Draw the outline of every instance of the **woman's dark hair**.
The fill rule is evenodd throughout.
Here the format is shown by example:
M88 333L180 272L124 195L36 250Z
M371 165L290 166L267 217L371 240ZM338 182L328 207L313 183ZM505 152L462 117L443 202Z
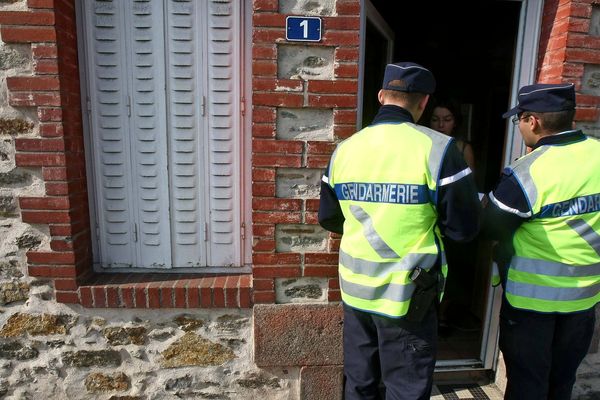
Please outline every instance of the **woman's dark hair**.
M461 126L462 122L462 116L460 106L458 102L451 98L443 96L440 96L430 99L430 108L429 117L432 115L433 111L436 107L440 107L445 108L449 110L453 116L455 121L455 131Z

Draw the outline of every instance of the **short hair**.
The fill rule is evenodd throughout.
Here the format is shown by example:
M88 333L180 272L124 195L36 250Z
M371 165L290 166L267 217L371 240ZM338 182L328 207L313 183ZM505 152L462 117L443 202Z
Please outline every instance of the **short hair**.
M543 130L550 133L555 133L567 131L573 129L572 125L574 118L575 114L575 110L564 110L566 111L546 112L536 112L524 111L521 115L533 115L541 121Z
M416 92L405 92L393 90L382 89L384 97L403 104L408 108L416 107L419 103L427 94Z

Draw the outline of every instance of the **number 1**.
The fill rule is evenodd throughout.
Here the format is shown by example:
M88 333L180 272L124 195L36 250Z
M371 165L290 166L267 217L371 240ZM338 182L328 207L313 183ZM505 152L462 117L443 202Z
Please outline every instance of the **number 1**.
M299 24L302 28L303 26L303 38L305 38L305 40L308 36L308 20L304 20Z

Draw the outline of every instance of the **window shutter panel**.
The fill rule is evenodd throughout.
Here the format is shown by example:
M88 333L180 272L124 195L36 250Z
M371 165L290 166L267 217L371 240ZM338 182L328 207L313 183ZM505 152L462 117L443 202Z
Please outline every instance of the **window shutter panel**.
M162 0L98 1L84 4L87 22L90 74L90 95L93 153L96 158L94 176L96 188L99 220L100 261L104 267L170 268L171 264L166 145L166 107L164 97L164 52Z
M173 232L172 242L174 247L174 267L206 266L206 247L204 239L205 220L203 215L205 207L204 196L204 160L201 117L202 95L199 78L201 69L199 63L202 50L198 36L200 29L196 7L200 4L195 0L169 0L167 4L168 54L167 61L169 114L170 152L171 166L170 170L171 186L171 213Z
M94 156L94 180L98 212L98 238L101 250L99 257L103 266L129 267L137 262L133 245L132 200L130 193L131 181L129 158L129 124L126 110L127 84L124 41L125 33L122 28L123 12L118 2L106 1L95 1L87 4L84 12L88 39L88 63L90 70L90 94L91 114L90 123L94 134L90 136L94 150L90 153Z
M165 72L163 0L135 0L122 2L130 8L130 36L128 49L131 59L131 99L132 153L135 174L133 188L137 207L138 241L138 267L171 268L171 256L169 214L169 199L166 128Z
M241 5L235 0L91 0L83 2L89 75L91 140L98 226L99 254L94 257L105 267L173 268L178 267L221 267L242 265L240 227L242 209L240 180L241 176Z
M207 60L208 84L207 91L208 113L208 133L207 138L209 163L208 186L209 202L209 266L240 265L240 211L241 205L239 180L240 176L240 154L241 138L236 134L240 132L240 76L241 8L235 1L225 0L209 0L207 16Z

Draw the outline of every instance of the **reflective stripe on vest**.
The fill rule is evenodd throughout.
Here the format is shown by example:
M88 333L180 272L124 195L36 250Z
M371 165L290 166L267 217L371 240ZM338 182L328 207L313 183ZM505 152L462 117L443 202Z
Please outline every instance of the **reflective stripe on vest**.
M365 237L371 246L381 258L396 258L400 257L394 250L390 248L386 242L378 235L373 226L373 223L369 216L361 207L354 205L350 205L349 209L352 214L363 226Z
M414 286L407 276L416 265L428 270L440 259L444 276L447 270L446 260L436 224L437 214L434 207L441 163L451 138L429 129L407 123L375 125L364 129L338 145L330 162L328 174L328 183L335 191L345 217L344 228L339 254L340 287L343 301L352 307L393 317L400 317L407 313Z
M515 254L511 261L507 277L505 297L513 307L542 312L573 312L586 310L594 306L600 299L600 161L596 161L600 152L600 142L589 138L579 142L558 146L544 146L517 161L512 170L522 187L531 207L532 217L520 226L513 238ZM587 160L583 163L572 162L573 160Z

